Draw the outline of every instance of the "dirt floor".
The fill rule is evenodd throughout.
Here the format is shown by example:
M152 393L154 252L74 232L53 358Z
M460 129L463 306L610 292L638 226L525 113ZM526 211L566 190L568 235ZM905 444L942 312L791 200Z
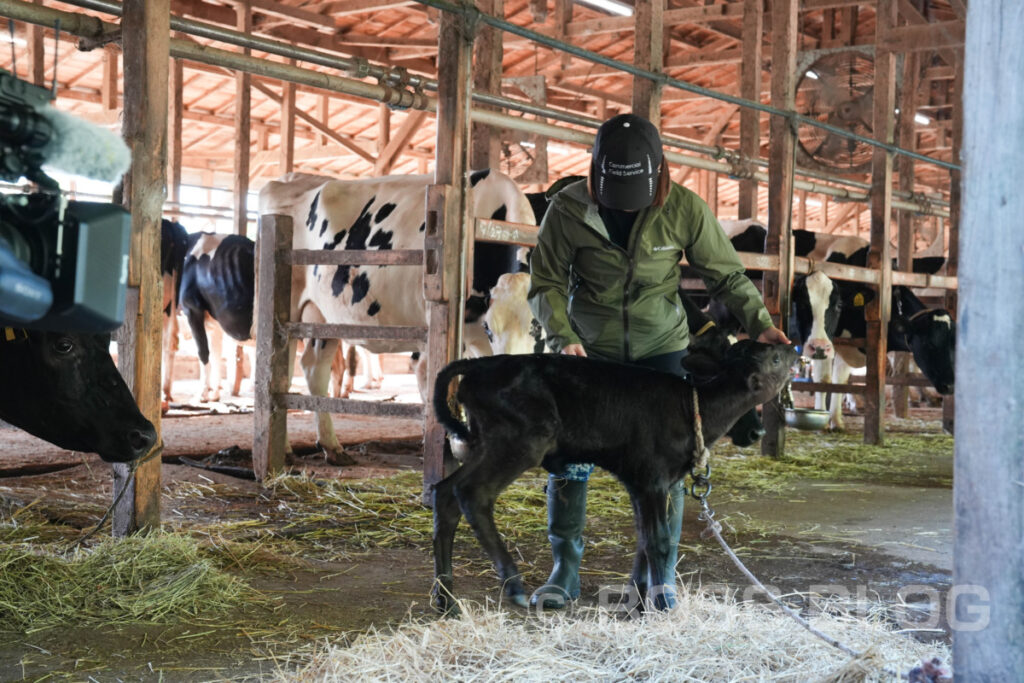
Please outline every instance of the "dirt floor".
M164 454L162 514L168 529L251 541L263 522L272 529L274 542L291 543L283 561L244 574L256 591L273 599L272 607L256 606L241 613L161 625L124 628L79 627L13 632L0 630L0 680L216 680L265 677L296 662L325 639L342 643L371 627L386 628L409 618L435 618L428 602L433 573L429 549L429 512L420 506L416 484L423 460L417 421L334 416L337 432L359 463L351 467L330 467L316 451L313 415L291 412L288 419L295 471L334 482L329 490L352 494L348 501L316 499L325 514L313 517L280 482L269 488L231 475L247 467L253 432L249 383L240 399L213 406L178 403L163 421ZM903 456L896 470L880 467L877 477L788 478L785 485L745 487L720 480L710 499L720 518L726 518L730 542L757 577L806 609L813 609L817 594L843 597L849 610L880 601L892 607L891 620L921 637L946 639L943 599L951 581L952 535L952 439L942 436L938 409L918 409L911 420L890 420L886 428L895 436L932 439L942 447ZM109 467L93 456L67 453L11 428L0 428L0 512L29 507L64 527L71 538L92 528L112 496ZM603 502L622 508L607 517L591 494L582 604L598 604L609 594L601 588L622 584L633 560L628 504L620 489ZM696 504L687 507L678 569L684 583L762 601L713 541L701 540ZM544 529L543 474L536 472L518 484L525 502L505 524L528 586L540 586L551 565ZM460 597L478 601L498 600L497 580L472 537L463 532L457 540L456 591ZM364 398L418 401L412 374L390 374L381 390L361 393ZM363 480L390 482L397 473L406 486L391 507L363 508L361 502L384 491ZM752 450L723 449L746 466L763 460ZM835 450L858 441L814 434ZM183 464L189 460L222 468L216 471ZM851 416L848 429L857 431L862 421ZM181 383L183 397L196 388L186 381ZM382 532L373 517L388 518ZM606 482L602 492L619 485Z

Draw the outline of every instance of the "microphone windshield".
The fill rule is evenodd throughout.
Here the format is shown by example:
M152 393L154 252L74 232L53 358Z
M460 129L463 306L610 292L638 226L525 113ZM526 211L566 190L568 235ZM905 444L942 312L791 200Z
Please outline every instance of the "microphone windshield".
M104 128L75 117L50 106L37 108L36 113L47 120L53 129L53 134L42 150L46 165L56 168L64 172L106 182L116 182L128 169L131 163L130 150L120 136Z

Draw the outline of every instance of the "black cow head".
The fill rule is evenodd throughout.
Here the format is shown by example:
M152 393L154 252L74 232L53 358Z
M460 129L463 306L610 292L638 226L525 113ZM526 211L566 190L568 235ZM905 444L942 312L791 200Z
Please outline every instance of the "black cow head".
M109 353L109 336L53 332L0 330L0 418L62 448L86 452L95 452L108 462L127 462L140 457L149 451L156 440L156 432L152 423L141 414L132 395L117 369Z
M943 309L925 309L907 318L894 314L889 325L894 333L903 336L912 352L916 363L938 392L945 395L953 394L954 388L955 362L955 322L949 312Z

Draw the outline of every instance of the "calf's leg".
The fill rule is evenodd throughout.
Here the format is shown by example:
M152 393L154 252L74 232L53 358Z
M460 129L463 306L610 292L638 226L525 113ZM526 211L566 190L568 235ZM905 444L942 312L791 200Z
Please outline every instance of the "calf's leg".
M432 600L436 610L449 615L457 612L453 590L452 555L454 538L461 513L455 496L454 480L459 471L456 472L434 485L433 516L434 527L433 542L434 566L435 581L432 590Z
M675 606L674 576L670 585L666 585L667 575L667 567L670 557L671 545L678 542L678 536L671 540L667 520L668 495L664 489L660 491L646 491L635 494L631 492L638 538L637 558L634 563L633 580L641 594L642 599L649 600L655 609L667 609ZM646 564L647 573L644 577L643 569Z

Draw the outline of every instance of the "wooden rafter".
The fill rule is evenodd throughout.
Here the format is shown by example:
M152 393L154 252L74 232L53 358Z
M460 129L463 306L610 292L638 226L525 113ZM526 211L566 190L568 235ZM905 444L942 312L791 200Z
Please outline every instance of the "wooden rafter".
M383 152L374 164L374 174L379 175L385 175L390 171L396 159L406 146L412 136L420 127L427 114L424 110L413 110L408 113L406 120L392 138Z

